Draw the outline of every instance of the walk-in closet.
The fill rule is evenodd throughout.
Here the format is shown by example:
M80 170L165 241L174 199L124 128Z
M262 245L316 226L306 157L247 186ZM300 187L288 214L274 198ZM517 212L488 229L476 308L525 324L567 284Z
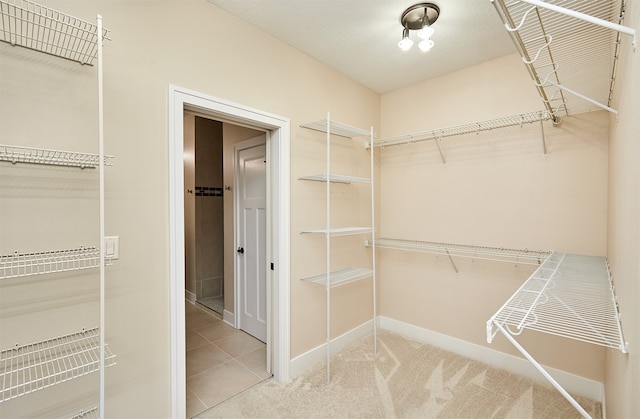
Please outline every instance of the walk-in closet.
M640 415L640 215L640 50L640 2L633 0L479 0L297 1L200 0L129 2L118 1L0 0L0 417L88 417L183 418L280 416L344 412L344 416L391 417L464 416L625 418ZM259 205L241 207L257 184L238 184L243 169L259 172ZM219 301L212 324L197 323L210 314L196 304L210 298ZM249 163L242 157L239 135L261 149ZM245 336L251 320L261 328L259 338ZM251 256L247 239L260 244ZM198 130L207 144L196 147Z

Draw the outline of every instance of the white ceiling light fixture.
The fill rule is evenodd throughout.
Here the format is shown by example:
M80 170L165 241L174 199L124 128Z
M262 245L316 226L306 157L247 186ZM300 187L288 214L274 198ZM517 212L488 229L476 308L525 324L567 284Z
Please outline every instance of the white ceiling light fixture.
M432 3L418 3L411 6L404 11L401 16L400 21L403 27L403 39L398 43L398 47L405 51L410 49L413 43L409 36L411 30L418 30L418 36L421 40L418 46L421 51L425 52L431 49L434 45L434 41L430 39L434 32L432 25L438 19L440 12L439 7Z

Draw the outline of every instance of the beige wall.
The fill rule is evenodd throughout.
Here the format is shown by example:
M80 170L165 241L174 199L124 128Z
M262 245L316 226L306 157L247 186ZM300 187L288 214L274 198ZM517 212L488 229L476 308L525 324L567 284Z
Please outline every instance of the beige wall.
M605 383L607 418L626 418L637 417L640 410L640 351L640 235L640 144L638 140L640 131L640 97L640 55L638 49L634 52L629 37L623 35L613 107L619 110L619 118L610 117L609 190L608 246L607 250L622 318L623 333L629 345L629 354L625 355L615 350L607 350L606 359L606 378ZM640 31L640 8L638 2L627 2L624 24Z
M47 5L89 20L102 13L105 26L113 31L105 47L105 121L106 153L116 155L115 166L107 171L106 234L120 236L120 260L107 271L107 338L119 364L107 371L106 415L113 418L157 418L170 416L170 340L168 160L168 84L173 84L291 119L292 180L297 178L310 158L300 124L323 118L328 110L339 120L358 127L379 126L379 95L300 52L247 25L204 0L149 2L110 1L48 1ZM95 69L20 49L0 44L0 124L4 143L95 152ZM55 198L51 214L41 218L31 202L6 202L3 195L1 245L4 254L20 248L29 251L94 240L97 230L85 241L86 229L63 228L71 215L64 215L74 204ZM309 203L299 201L294 193L291 211L292 249L292 318L298 322L292 333L292 353L301 353L323 342L324 327L308 336L299 329L313 327L318 313L313 310L319 295L297 286L304 258L297 243L301 214L305 212ZM10 417L31 412L64 412L69 396L54 389L0 405L0 416ZM49 337L50 330L66 329L69 323L42 313L35 317L27 313L11 330L39 339ZM88 323L83 309L71 326ZM42 225L62 234L39 234ZM59 286L46 278L35 282ZM18 339L7 334L8 346ZM81 288L65 289L73 295Z
M606 250L607 144L608 116L602 112L567 117L557 128L545 122L544 129L548 153L544 158L540 124L443 139L440 143L448 164L443 165L434 141L383 148L380 152L380 236L385 237L486 246L569 252L605 256ZM385 250L380 250L380 314L481 345L513 354L518 352L501 336L490 345L486 344L485 323L532 272L533 267L457 259L458 276L447 258ZM382 136L392 136L507 116L541 109L541 104L518 55L511 55L386 94L382 96ZM542 363L599 381L603 380L603 349L591 346L525 332L520 341Z

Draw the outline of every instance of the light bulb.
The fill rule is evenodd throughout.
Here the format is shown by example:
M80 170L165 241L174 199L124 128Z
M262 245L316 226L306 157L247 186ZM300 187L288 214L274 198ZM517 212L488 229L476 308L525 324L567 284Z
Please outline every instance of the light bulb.
M422 41L421 41L418 46L421 51L426 52L430 50L434 45L434 41L429 39L427 39Z
M418 37L425 40L429 39L433 34L435 30L428 25L424 25L422 29L418 31Z
M398 47L404 51L405 51L409 50L412 46L413 45L413 41L409 38L409 29L404 27L403 32L403 38L397 43Z

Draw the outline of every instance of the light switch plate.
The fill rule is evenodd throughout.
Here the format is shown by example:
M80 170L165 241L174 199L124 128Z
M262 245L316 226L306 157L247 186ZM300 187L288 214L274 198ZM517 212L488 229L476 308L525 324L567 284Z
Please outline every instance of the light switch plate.
M114 260L119 258L119 236L105 236L105 241L104 245L105 253L105 258L109 259Z

